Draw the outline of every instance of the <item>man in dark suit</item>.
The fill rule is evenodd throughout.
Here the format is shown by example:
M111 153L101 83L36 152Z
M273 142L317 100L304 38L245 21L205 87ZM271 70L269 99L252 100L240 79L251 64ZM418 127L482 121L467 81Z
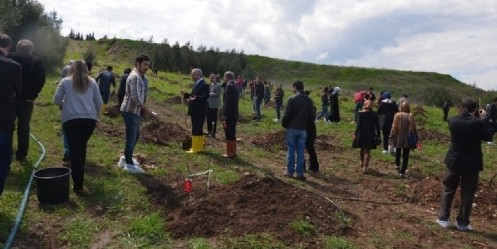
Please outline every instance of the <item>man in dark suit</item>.
M16 52L10 53L9 52L8 57L20 64L22 68L22 89L21 94L16 96L15 101L15 105L17 121L17 141L16 160L21 161L25 160L28 153L29 145L30 122L33 110L33 103L42 89L45 83L45 71L44 66L41 60L33 55L34 45L30 40L23 39L17 43Z
M232 158L236 156L236 126L239 114L239 99L240 95L236 84L234 80L234 73L230 71L226 71L224 75L224 79L226 83L226 89L224 93L224 101L221 118L225 132L227 147L226 153L222 156L228 158Z
M451 141L450 146L445 158L445 163L447 166L443 182L444 187L442 193L439 213L437 223L441 226L445 228L450 226L449 218L451 205L458 186L461 185L461 201L459 209L459 213L456 219L457 223L456 228L461 231L465 231L472 230L469 218L471 212L474 196L477 189L479 177L479 172L483 170L483 164L481 144L482 140L487 141L492 140L492 135L489 129L488 119L482 120L474 116L477 111L476 102L469 98L465 98L460 105L460 114L448 119L448 123L451 135Z
M15 96L21 95L22 83L22 74L21 65L14 61L6 57L11 46L12 41L8 35L0 33L0 118L0 195L2 194L6 178L10 169L10 165L12 161L12 146L13 134L15 123Z
M203 126L206 116L207 100L209 97L209 87L204 81L202 72L199 68L194 68L191 73L194 84L191 93L184 96L188 103L188 114L191 118L192 130L192 148L186 153L195 153L203 151L204 139Z

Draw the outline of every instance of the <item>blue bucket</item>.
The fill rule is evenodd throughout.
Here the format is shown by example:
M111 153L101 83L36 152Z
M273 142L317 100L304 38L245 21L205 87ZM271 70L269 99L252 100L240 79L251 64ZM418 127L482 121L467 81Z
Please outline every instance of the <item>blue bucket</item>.
M69 197L69 177L71 173L71 169L64 167L53 167L39 170L34 173L34 177L36 182L38 202L41 204L57 204L62 203L68 201Z

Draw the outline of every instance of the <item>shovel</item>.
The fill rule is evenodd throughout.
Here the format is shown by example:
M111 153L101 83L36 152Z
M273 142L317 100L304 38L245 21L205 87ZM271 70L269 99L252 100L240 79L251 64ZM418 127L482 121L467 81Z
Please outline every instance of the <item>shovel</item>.
M186 151L190 150L190 149L192 146L192 137L189 135L187 135L183 138L182 143L182 149ZM184 102L185 94L180 94L181 100L181 104L184 118L185 126L185 131L188 132L187 119L186 113L185 111ZM179 71L178 70L178 75L181 88L181 93L183 93L183 86L181 78Z

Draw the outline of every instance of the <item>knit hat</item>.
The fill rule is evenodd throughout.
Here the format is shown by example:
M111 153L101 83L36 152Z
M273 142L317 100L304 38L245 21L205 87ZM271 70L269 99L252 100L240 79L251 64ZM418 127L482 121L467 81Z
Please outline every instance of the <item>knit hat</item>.
M390 99L391 98L391 94L388 92L384 92L386 93L382 93L384 94L380 97L383 99Z

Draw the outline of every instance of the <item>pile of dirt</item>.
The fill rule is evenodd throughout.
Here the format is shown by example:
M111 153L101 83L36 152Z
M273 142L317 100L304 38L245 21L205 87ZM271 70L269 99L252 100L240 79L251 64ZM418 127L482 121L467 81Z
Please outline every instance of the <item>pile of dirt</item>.
M318 151L340 152L344 152L345 148L338 146L333 145L333 143L338 144L340 143L338 142L334 136L322 135L320 135L316 137L315 144L315 149Z
M124 125L123 127L117 127L113 125L109 124L105 122L100 122L96 128L95 131L96 134L101 135L105 135L111 137L124 137L125 131Z
M203 181L193 182L193 192L186 194L165 184L159 180L151 178L145 178L141 181L147 188L153 202L161 207L166 216L167 229L175 239L182 238L202 237L209 238L220 236L242 236L246 234L270 234L276 238L283 241L287 244L309 240L305 243L317 243L311 239L317 235L344 235L354 231L339 222L336 217L337 208L331 203L311 193L288 184L271 176L261 178L254 175L248 175L234 183L223 186L213 186L207 191ZM303 238L291 224L302 219L313 225L311 236L307 239ZM160 187L160 194L156 193Z
M422 142L424 140L429 140L434 141L438 143L449 143L450 141L450 136L446 134L440 132L436 130L427 129L423 128L419 128L418 130L418 134Z
M141 134L140 135L143 140L147 142L151 142L160 145L168 145L173 142L179 142L187 136L187 134L183 127L175 123L168 122L164 122L159 120L152 120L145 124L141 130Z
M418 204L433 207L437 212L440 203L440 199L443 188L443 175L436 175L438 176L427 177L417 182L411 184L410 188L414 191L414 201ZM475 195L474 204L472 211L472 215L482 217L489 219L497 219L497 206L495 205L497 202L497 192L496 188L480 182L478 185L478 189ZM452 207L456 211L460 203L460 188L457 189Z
M285 133L284 129L274 133L271 133L257 134L253 136L252 144L253 144L258 147L268 151L273 152L284 150L286 149L286 144Z
M111 106L109 105L107 108L107 113L103 114L106 116L113 118L121 117L120 107L119 105L115 105ZM116 101L117 103L117 100Z

